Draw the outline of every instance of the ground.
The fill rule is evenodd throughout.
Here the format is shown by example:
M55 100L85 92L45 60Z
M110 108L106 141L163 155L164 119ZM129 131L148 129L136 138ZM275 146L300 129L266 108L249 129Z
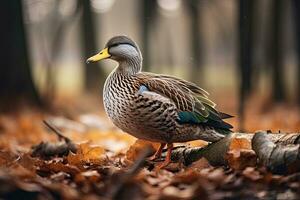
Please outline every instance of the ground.
M221 166L212 166L205 158L201 159L186 167L181 163L173 163L164 170L156 171L155 167L158 162L144 162L148 154L152 154L159 145L145 141L137 140L115 128L101 111L92 112L79 109L75 112L69 110L66 106L50 113L27 107L12 113L0 114L0 198L5 199L119 199L272 199L297 199L300 194L300 173L277 175L271 173L257 163L253 156L250 144L242 140L237 140L232 143L227 158L228 164ZM248 106L255 109L247 109L245 128L250 132L260 129L267 129L294 132L300 128L299 112L295 107L278 105L269 110L263 112L251 105L251 101ZM42 120L47 120L52 126L58 128L64 136L70 139L60 138L44 124ZM208 144L202 141L196 141L187 144L191 146L203 146ZM237 119L231 119L231 123L237 126ZM73 103L70 107L77 107ZM254 101L252 105L258 105ZM74 151L72 144L76 147Z

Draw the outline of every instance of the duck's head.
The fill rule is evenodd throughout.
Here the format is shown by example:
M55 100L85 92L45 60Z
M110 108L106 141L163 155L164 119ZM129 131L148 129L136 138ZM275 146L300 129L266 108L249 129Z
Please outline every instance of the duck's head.
M138 64L142 64L141 63L142 58L141 53L136 43L132 40L126 36L116 36L112 38L111 38L106 44L104 49L102 50L97 54L87 59L86 63L96 62L101 60L110 58L120 63L125 62L138 62Z

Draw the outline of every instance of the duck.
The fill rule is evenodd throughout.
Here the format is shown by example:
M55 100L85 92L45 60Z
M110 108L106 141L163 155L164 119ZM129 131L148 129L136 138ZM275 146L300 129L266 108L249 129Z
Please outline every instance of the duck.
M166 167L171 161L171 156L174 143L181 143L196 140L204 140L208 142L216 142L220 140L230 133L233 126L223 120L232 117L231 115L221 112L216 109L216 104L208 98L209 93L200 87L193 83L183 79L168 75L151 73L142 71L142 54L136 42L125 35L115 36L108 40L103 50L86 60L87 64L107 59L111 59L117 62L117 66L112 71L107 78L104 84L103 93L103 102L106 113L115 126L127 133L139 139L160 143L160 147L157 150L150 158L150 160L155 160L161 157L164 148L167 146L167 153L164 161L160 163L159 168Z

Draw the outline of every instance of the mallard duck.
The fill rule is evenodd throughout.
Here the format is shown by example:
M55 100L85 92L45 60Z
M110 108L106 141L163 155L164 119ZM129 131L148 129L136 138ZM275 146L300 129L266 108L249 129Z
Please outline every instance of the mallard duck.
M117 127L137 138L160 143L160 147L150 159L156 159L160 157L163 149L167 144L167 155L164 162L159 167L166 167L171 162L171 151L175 142L185 142L195 140L204 140L210 142L215 142L223 138L226 134L231 132L231 125L222 120L231 117L230 115L217 111L215 107L217 105L209 99L206 91L195 84L185 80L171 76L146 72L142 72L142 54L137 44L132 40L126 36L115 36L108 41L104 49L97 54L87 59L87 63L99 61L105 59L110 59L115 60L118 64L105 81L103 95L104 108L108 116Z

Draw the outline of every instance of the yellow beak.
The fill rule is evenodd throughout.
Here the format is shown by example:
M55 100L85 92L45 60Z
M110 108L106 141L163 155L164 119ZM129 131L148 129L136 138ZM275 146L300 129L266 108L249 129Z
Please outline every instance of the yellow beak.
M88 58L86 62L88 63L95 62L108 58L111 56L108 52L108 48L104 48L101 52L100 50L100 53L97 54L89 58Z

